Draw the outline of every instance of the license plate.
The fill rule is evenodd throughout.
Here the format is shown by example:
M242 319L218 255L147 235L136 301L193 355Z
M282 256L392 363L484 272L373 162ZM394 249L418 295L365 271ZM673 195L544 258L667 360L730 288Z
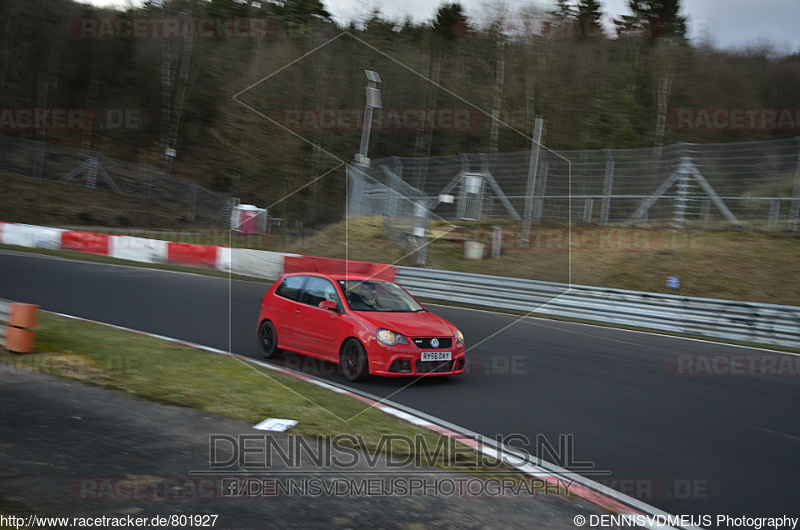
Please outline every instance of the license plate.
M451 352L421 352L421 361L447 361L451 360Z

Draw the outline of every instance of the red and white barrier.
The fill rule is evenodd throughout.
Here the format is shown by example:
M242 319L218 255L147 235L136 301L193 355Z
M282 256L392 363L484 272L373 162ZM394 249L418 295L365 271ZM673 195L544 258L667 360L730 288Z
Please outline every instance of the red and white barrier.
M0 241L4 244L22 246L33 248L46 248L57 249L61 248L61 235L65 230L56 228L44 227L24 224L8 223L0 223Z
M74 231L66 231L61 234L61 249L106 256L109 255L109 235L86 232Z
M392 281L397 273L395 267L381 264L325 258L212 245L173 242L129 236L104 234L12 223L0 222L0 243L35 248L48 248L74 251L108 256L127 260L150 263L163 263L212 269L244 275L274 280L285 272L313 272L365 274Z
M168 250L170 243L166 241L127 236L112 236L110 240L109 255L116 258L142 262L155 263L167 263L168 259Z
M168 263L172 264L193 266L216 269L217 259L218 246L170 242L168 248Z
M284 272L285 264L285 259L299 255L238 248L219 247L217 270L228 270L234 273L238 274L275 280Z
M381 264L365 262L308 256L298 256L296 257L287 255L284 260L284 272L318 272L336 274L362 274L371 276L382 279L393 281L396 275L396 270L394 266Z

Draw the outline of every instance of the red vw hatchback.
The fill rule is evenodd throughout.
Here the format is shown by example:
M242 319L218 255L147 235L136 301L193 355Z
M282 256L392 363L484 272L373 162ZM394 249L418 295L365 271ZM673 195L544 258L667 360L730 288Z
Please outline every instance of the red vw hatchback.
M412 296L397 284L366 275L309 273L294 273L283 275L264 295L258 322L258 337L265 356L270 357L282 349L337 363L343 375L351 382L370 374L389 376L421 376L462 374L465 366L465 349L463 335L453 324L430 312Z

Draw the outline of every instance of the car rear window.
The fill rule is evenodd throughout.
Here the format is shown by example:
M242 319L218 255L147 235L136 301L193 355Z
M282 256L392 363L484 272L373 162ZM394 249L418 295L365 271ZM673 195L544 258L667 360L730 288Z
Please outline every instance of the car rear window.
M276 290L274 294L294 301L299 301L300 292L308 276L289 276L283 280Z

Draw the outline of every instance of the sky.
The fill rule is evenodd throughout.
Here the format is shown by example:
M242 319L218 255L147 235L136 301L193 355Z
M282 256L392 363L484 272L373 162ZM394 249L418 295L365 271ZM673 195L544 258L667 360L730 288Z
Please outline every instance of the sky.
M689 18L689 36L694 42L702 38L720 48L735 48L769 43L780 52L793 53L800 52L800 0L682 0L682 13ZM322 0L324 5L337 21L363 20L376 7L385 18L400 20L410 17L416 22L431 20L444 0ZM459 0L470 18L485 19L499 0ZM628 13L626 0L600 0L605 15L613 17ZM556 0L504 0L511 12L532 3L549 10ZM80 0L97 5L125 5L138 0Z

